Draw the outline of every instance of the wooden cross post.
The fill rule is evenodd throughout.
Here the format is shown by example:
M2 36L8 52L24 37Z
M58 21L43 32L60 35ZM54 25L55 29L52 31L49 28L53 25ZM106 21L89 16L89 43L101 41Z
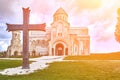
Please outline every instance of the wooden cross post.
M23 62L22 69L29 69L30 68L29 65L29 30L40 30L38 31L42 30L40 31L45 31L45 28L46 24L45 23L41 24L29 24L29 16L30 12L29 7L27 8L23 8L23 24L7 24L6 22L7 26L7 30L9 31L13 31L22 30L23 32Z

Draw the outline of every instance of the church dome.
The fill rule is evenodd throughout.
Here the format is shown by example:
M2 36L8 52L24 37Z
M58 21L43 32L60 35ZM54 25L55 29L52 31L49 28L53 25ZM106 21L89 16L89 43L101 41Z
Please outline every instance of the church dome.
M60 7L55 13L53 16L54 21L62 20L63 21L67 21L68 20L68 16L64 9Z
M54 16L60 14L64 14L68 16L64 9L60 7L55 13Z

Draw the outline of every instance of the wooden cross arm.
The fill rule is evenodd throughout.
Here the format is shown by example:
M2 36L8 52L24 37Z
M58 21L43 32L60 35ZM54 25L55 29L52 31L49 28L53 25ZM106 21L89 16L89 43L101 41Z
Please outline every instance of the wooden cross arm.
M28 26L28 30L33 30L38 31L36 30L42 31L46 31L45 26L46 28L46 23L42 23L44 24L31 24Z
M10 24L6 23L7 27L6 31L7 29L8 33L9 31L13 31L22 30L23 28L23 26L21 25L14 24Z

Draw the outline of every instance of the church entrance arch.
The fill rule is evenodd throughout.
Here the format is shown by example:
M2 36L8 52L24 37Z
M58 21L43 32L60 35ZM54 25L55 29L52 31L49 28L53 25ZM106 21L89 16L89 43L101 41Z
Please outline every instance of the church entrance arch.
M18 51L14 51L14 56L18 56Z
M62 43L58 43L57 45L56 43L55 52L56 50L56 55L59 56L64 55L64 45Z
M68 55L68 46L65 41L61 41L57 40L59 41L54 42L51 49L52 51L51 52L53 53L50 53L54 56L63 56Z

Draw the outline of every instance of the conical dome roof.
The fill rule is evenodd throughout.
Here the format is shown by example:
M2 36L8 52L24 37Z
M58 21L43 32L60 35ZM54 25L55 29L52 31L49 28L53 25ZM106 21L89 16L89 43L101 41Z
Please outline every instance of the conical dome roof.
M55 13L54 16L58 14L64 14L68 16L64 9L60 7Z

